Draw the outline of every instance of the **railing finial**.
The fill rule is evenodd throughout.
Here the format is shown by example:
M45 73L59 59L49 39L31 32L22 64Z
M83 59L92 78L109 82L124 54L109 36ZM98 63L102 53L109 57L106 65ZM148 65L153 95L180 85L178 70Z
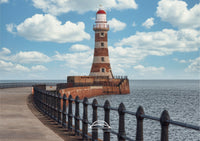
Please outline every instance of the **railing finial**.
M139 106L136 113L137 122L136 133L136 141L143 141L143 120L144 118L140 116L143 115L144 115L144 111L142 106Z
M124 141L126 140L122 137L125 136L126 136L125 129L125 119L124 115L125 117L125 112L124 112L126 109L123 103L120 103L118 110L119 116L119 121L118 136L118 141Z
M167 110L164 110L161 115L160 119L161 129L162 127L161 132L161 141L168 141L168 132L169 122L166 122L170 120L170 118L169 114Z

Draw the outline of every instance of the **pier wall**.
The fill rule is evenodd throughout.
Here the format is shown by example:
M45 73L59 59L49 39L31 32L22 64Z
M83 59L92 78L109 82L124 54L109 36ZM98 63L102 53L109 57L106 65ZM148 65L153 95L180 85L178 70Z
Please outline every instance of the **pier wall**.
M80 99L83 99L85 97L89 97L87 98L98 96L102 94L103 92L103 87L101 86L86 86L82 87L73 87L59 90L59 91L62 97L65 93L68 98L70 94L71 96L72 94L72 98L76 98L74 97L79 96Z
M89 98L102 95L117 94L128 94L130 93L129 86L129 80L127 79L111 79L104 77L100 77L82 76L69 76L67 80L67 83L58 84L57 87L58 88L57 91L59 91L62 97L65 93L67 97L71 94L74 99L78 95L80 99L83 99L85 97Z

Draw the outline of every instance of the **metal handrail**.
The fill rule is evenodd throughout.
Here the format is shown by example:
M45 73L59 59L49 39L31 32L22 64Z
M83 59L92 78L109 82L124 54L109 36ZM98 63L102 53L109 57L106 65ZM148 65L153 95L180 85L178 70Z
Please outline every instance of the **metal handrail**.
M160 122L161 128L161 141L168 141L168 130L169 124L187 128L193 130L200 131L200 126L197 126L176 121L173 121L169 116L168 111L164 110L162 113L160 118L151 116L144 114L143 106L139 106L136 112L127 111L123 103L120 104L118 108L109 106L111 105L107 99L104 104L100 106L95 98L91 104L86 97L81 101L77 95L74 100L71 95L67 98L65 93L62 98L60 93L50 92L34 87L34 101L38 108L44 113L56 121L60 124L62 124L65 129L67 126L70 131L74 131L76 135L82 135L82 139L87 139L98 140L98 132L92 132L92 136L89 136L88 131L88 125L92 125L93 122L97 120L97 109L100 108L104 109L105 121L109 126L110 122L110 110L119 112L119 128L118 132L114 131L110 129L106 129L107 132L104 132L104 140L110 140L110 133L116 135L120 141L128 140L131 141L137 140L138 141L143 141L143 119L154 120ZM125 129L125 123L124 125L125 118L125 114L127 114L135 116L137 121L136 134L136 139L129 138L131 137L126 136ZM93 117L92 122L88 120L88 106L92 106L93 112ZM79 103L83 104L83 116L81 119L79 112ZM75 104L75 115L72 112L73 101ZM75 120L75 124L73 127L72 122L73 118ZM68 101L68 113L66 110L66 105ZM82 121L82 131L80 128L80 121ZM66 125L66 116L68 116L68 120ZM61 101L63 102L63 106L61 108ZM42 88L44 87L39 87Z

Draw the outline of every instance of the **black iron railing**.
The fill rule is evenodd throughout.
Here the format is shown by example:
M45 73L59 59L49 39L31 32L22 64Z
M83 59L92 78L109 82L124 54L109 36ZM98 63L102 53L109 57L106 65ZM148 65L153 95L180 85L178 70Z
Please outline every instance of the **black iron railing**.
M111 108L110 103L107 99L103 105L99 105L95 98L91 104L86 97L81 101L77 95L74 100L71 95L68 97L64 94L62 98L60 93L50 92L34 87L34 101L36 105L42 112L50 117L56 121L64 127L62 128L67 128L71 131L74 131L76 136L82 136L83 141L89 139L94 141L98 139L98 128L92 128L92 135L88 135L88 125L92 125L97 120L97 113L99 108L104 109L104 121L110 126L110 111L112 110L118 112L119 116L118 132L115 131L109 128L103 128L103 141L110 141L110 134L116 135L119 141L126 141L124 140L133 141L143 141L143 120L148 119L160 122L161 128L161 141L168 141L168 135L169 131L168 130L169 124L187 128L194 130L200 131L200 126L196 126L175 121L171 120L168 111L164 110L162 113L160 118L147 115L146 116L144 112L143 107L139 106L136 112L127 111L123 103L120 104L118 108L112 107ZM136 134L136 138L134 139L126 136L125 127L125 115L127 114L132 115L136 117L137 121ZM88 106L92 106L93 111L92 114L92 121L88 121ZM80 117L80 109L79 107L80 103L83 104L83 115L84 116ZM74 115L72 109L73 104L71 103L75 103L75 112ZM82 122L82 129L80 129L80 122ZM63 107L61 107L61 100L63 103ZM68 109L65 108L68 103ZM72 124L74 119L75 125ZM68 117L68 121L66 121L66 117Z

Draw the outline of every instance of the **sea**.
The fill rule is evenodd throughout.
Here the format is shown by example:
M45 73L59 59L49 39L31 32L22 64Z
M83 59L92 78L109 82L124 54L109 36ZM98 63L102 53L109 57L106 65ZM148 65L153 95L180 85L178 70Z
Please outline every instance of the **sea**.
M109 100L112 107L118 107L121 102L123 102L127 111L136 112L138 107L142 106L146 115L157 117L160 117L163 110L167 110L172 120L190 124L200 126L200 80L134 80L130 82L130 94L124 95L107 95L95 97L88 100L91 102L94 98L98 100L98 104L104 105L105 100ZM180 127L173 125L169 125L169 141L200 141L200 132L182 127ZM144 119L143 123L144 135L144 141L160 141L161 128L160 123L161 122ZM126 135L131 138L135 140L136 132L136 117L131 115L125 114L125 127ZM112 130L118 132L119 116L117 111L110 111L110 126ZM104 111L98 113L98 120L104 120ZM117 135L111 135L111 140L113 141L117 140ZM92 122L92 115L90 114L89 119ZM98 134L103 138L102 132ZM89 113L92 113L92 109L91 108Z
M200 126L200 80L129 80L130 90L130 94L122 95L105 95L94 97L89 99L89 103L93 101L93 99L97 99L99 105L104 105L105 100L109 100L111 107L119 108L118 107L121 102L124 104L127 111L136 112L138 107L142 106L146 115L156 117L160 117L163 110L167 110L172 120L194 125ZM169 125L169 141L200 141L200 132L182 127L174 125ZM160 139L161 129L160 122L146 119L144 119L143 131L144 135L144 141L159 141ZM136 135L136 117L132 115L125 114L125 127L126 135L134 140ZM51 85L58 83L63 83L67 80L37 80L18 81L10 80L8 81L0 81L0 87L6 86L8 87L10 83L14 86L15 83L21 84L25 83L30 85L34 83L47 83ZM110 128L118 133L119 117L118 112L110 110ZM98 107L98 120L104 120L104 110ZM92 107L88 105L88 120L92 123ZM118 136L111 134L111 141L116 141ZM99 138L103 139L103 131L99 129ZM88 128L88 132L92 132L90 128ZM80 114L82 117L82 110L80 110ZM82 109L82 104L80 104L80 108ZM74 114L74 107L73 112Z

